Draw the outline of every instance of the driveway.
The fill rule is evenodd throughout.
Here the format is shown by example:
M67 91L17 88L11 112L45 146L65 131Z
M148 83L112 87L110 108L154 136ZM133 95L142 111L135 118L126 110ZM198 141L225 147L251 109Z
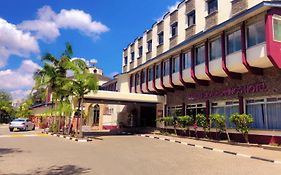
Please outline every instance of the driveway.
M204 174L213 175L233 174L234 175L257 175L280 174L281 170L281 165L261 161L214 152L184 145L136 136L104 136L94 139L93 142L84 143L80 143L60 138L49 136L25 137L6 137L0 138L0 174L13 174L17 175L30 174L60 174L64 175L75 174L112 175L159 175L181 175L185 174L200 175Z

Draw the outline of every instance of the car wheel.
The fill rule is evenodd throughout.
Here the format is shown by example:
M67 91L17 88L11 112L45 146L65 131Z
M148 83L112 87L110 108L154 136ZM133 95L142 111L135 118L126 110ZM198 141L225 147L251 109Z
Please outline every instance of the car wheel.
M32 129L33 130L35 130L35 124Z
M14 128L9 128L10 132L13 132Z

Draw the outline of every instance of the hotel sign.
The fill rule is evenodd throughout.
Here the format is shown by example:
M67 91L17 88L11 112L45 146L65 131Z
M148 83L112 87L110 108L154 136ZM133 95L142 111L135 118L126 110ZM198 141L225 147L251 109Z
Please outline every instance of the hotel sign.
M234 87L230 87L225 89L219 90L215 90L201 93L189 94L188 97L189 100L197 100L215 98L222 97L226 97L230 96L246 94L250 93L254 93L261 92L267 90L267 87L265 83L263 82L259 82L261 83L258 83L246 85Z

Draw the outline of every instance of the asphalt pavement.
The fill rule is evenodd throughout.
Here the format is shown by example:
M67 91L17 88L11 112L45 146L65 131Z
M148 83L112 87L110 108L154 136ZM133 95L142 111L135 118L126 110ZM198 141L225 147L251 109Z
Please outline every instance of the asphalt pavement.
M96 137L92 142L84 143L79 143L61 138L51 136L39 135L32 137L0 137L0 174L5 175L22 175L37 174L52 175L56 174L65 175L91 174L96 175L169 175L206 175L204 174L213 175L253 175L279 175L281 171L281 165L235 156L229 155L185 145L132 135L116 136L106 136ZM7 127L0 127L0 135L12 135L17 133L10 133ZM39 130L27 132L19 132L16 134L31 135L39 134Z

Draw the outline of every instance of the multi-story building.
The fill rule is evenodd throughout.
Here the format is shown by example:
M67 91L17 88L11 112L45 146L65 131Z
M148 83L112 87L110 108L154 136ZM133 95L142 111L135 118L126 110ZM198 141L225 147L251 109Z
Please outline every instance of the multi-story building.
M153 24L151 29L145 31L142 36L138 37L123 50L123 57L122 74L116 77L125 77L129 85L128 91L132 93L164 95L166 100L163 109L163 115L195 115L202 112L207 116L212 113L224 114L228 117L235 112L251 114L254 118L253 128L274 130L281 129L281 51L281 1L245 0L184 0L178 5L177 9L164 15L163 19Z

